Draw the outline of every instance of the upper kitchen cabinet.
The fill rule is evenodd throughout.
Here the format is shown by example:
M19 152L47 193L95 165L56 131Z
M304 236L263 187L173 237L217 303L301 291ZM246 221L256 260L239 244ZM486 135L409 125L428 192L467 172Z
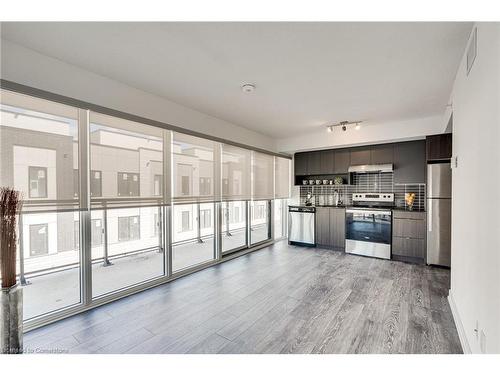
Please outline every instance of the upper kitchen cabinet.
M296 176L303 176L307 175L308 153L296 153L294 156L294 171Z
M334 173L337 174L346 174L348 173L348 169L350 165L350 153L349 149L338 149L340 150L335 150L334 159Z
M452 133L443 134L428 136L426 138L426 157L427 161L440 161L447 160L451 159L452 155Z
M320 161L321 159L320 166L321 174L334 174L335 172L335 151L333 150L324 150L326 151L321 151Z
M420 141L402 142L400 143L394 144L394 183L425 183L426 161L425 151L426 147L426 142L424 140Z
M307 174L310 175L318 175L322 174L321 167L321 153L320 151L316 151L314 152L310 152L308 155L307 170Z
M372 146L371 153L371 164L393 164L394 160L394 144L384 144Z
M350 157L350 164L353 165L363 165L372 164L371 155L371 147L357 147L352 149L351 148Z

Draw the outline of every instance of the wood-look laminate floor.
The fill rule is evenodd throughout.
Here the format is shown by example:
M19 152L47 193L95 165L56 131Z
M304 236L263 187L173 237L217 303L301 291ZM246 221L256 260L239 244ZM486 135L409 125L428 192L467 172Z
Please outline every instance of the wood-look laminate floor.
M324 249L313 249L290 246L283 241L274 245L166 284L30 332L25 337L25 352L59 351L73 353L462 353L458 336L447 300L449 285L449 270L351 255Z

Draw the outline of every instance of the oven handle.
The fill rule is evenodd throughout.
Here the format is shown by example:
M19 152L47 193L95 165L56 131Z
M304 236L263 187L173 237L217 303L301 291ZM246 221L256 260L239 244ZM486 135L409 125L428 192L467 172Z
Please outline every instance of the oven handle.
M347 208L346 213L359 214L364 214L383 215L392 215L392 212L390 211L369 210L352 209L348 209Z

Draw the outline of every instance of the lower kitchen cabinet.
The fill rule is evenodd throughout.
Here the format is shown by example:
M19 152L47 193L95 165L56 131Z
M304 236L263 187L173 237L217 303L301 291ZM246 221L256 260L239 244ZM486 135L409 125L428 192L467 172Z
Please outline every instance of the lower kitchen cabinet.
M345 245L345 208L329 207L316 207L316 242L318 246L332 248L340 250L344 249Z
M425 254L424 255L425 245L425 239L417 239L409 237L394 237L392 246L393 250L392 251L393 255L404 257L417 258L423 262Z
M426 249L426 212L417 212L399 211L395 210L393 214L393 228L392 251L393 258L397 260L406 260L421 263L425 263Z

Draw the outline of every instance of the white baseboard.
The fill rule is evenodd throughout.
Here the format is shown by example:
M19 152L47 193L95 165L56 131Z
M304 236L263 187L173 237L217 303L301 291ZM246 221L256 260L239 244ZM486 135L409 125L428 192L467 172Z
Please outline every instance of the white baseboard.
M460 341L462 348L464 354L472 354L465 332L457 307L455 303L451 289L449 291L448 300L452 313L453 318L457 329Z

